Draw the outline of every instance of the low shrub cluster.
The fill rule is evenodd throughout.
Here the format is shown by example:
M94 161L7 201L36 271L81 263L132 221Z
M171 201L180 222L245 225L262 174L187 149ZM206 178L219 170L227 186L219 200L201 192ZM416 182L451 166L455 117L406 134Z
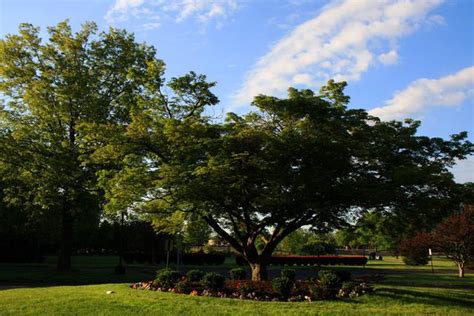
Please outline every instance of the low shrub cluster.
M195 269L193 270L189 270L186 274L187 280L191 282L197 282L201 281L205 274L204 272L200 270Z
M320 270L317 277L302 281L295 278L295 271L291 269L282 269L280 276L275 278L271 281L258 281L244 280L245 269L234 269L229 272L233 279L226 280L223 275L212 272L208 273L198 270L191 270L185 275L181 275L174 270L164 269L157 272L157 276L154 281L134 283L131 287L137 289L166 291L197 296L213 296L268 301L305 301L353 298L372 291L372 287L363 281L352 279L350 272L342 271Z
M367 258L364 256L272 256L269 263L272 265L331 265L367 265ZM243 265L247 264L245 260L242 256L236 256L236 263L239 265Z

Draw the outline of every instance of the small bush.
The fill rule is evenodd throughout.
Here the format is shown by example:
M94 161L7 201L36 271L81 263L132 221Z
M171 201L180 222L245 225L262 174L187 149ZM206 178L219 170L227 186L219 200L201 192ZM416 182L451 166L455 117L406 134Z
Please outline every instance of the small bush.
M337 288L341 285L341 281L337 274L331 270L320 270L318 274L319 283L323 286L333 288Z
M206 274L205 274L202 280L202 284L206 290L217 291L222 289L224 287L225 277L218 273L211 272Z
M285 268L280 271L281 277L287 278L294 282L296 278L296 273L294 269L293 269L292 269Z
M343 282L339 291L338 296L341 297L350 297L351 294L356 285L354 282Z
M313 296L314 295L316 299L331 299L335 298L338 293L341 286L341 280L335 272L331 270L321 270L318 274L318 281L313 292Z
M421 232L416 235L410 238L405 239L401 244L400 249L401 254L406 265L413 265L415 266L428 264L429 258L428 250L431 244L431 235L425 232Z
M188 281L184 280L180 280L182 281L177 282L174 288L175 288L176 292L182 294L186 294L190 293L191 289L191 287Z
M197 282L201 281L205 274L202 270L194 269L193 270L189 270L186 274L188 281L193 282Z
M251 293L255 292L256 290L252 283L243 283L245 284L241 284L238 289L240 293L242 296L246 296Z
M180 274L176 271L174 271L170 269L162 269L157 272L156 282L162 287L167 288L173 288L179 280L180 278Z
M314 300L320 300L336 298L335 297L337 293L337 290L327 287L317 283L313 283L315 284L310 284L308 287L310 294L311 298Z
M293 281L286 277L277 277L272 280L272 287L275 292L279 295L284 298L288 297L292 290L294 284Z
M246 278L246 271L242 268L235 268L230 270L230 278L233 280L245 280Z

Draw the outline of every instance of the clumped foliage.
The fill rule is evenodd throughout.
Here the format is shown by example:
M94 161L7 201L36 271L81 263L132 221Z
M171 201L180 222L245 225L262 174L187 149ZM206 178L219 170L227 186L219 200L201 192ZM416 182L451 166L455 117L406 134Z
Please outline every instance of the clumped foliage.
M194 270L189 270L186 274L188 281L192 282L196 282L201 281L205 274L204 271L196 269L192 269Z
M230 270L230 278L233 280L245 280L246 278L246 273L245 269L241 268L235 268Z
M296 273L294 269L284 268L281 271L281 277L287 278L292 281L295 281L296 277Z
M281 252L285 252L294 255L319 255L334 254L335 252L336 241L332 233L320 233L312 232L302 228L300 228L284 238L277 248Z
M437 250L440 251L457 264L459 272L459 277L464 277L465 269L466 265L472 260L474 260L474 205L466 205L463 212L459 214L455 214L447 218L436 227L432 234L432 241Z
M215 291L221 290L224 286L225 278L222 274L211 272L206 274L205 274L202 280L202 284L206 290Z
M98 33L95 23L85 23L79 32L74 33L67 20L55 26L48 28L49 38L44 42L40 37L40 29L30 24L20 24L19 34L6 36L0 40L0 93L2 97L0 104L0 180L8 183L1 194L8 203L28 212L28 217L40 225L42 219L49 224L49 231L57 234L62 243L57 265L58 269L70 269L74 231L81 220L88 219L94 221L89 225L98 226L101 207L104 201L104 194L98 183L113 170L120 169L122 164L144 159L137 147L125 162L118 159L100 160L94 149L105 146L105 140L121 139L125 131L138 135L139 131L130 127L130 122L144 118L141 114L152 112L157 116L181 115L180 109L186 106L187 99L195 105L196 99L207 104L216 103L218 99L207 91L208 86L198 75L191 73L183 77L170 80L169 86L173 94L174 108L168 108L158 101L166 97L160 90L164 84L164 62L156 57L156 51L153 47L136 42L133 35L124 31L112 28L107 32ZM106 196L109 208L112 204L119 213L131 206ZM109 147L110 153L122 152ZM199 111L190 107L189 112ZM126 201L130 194L123 194ZM101 164L90 163L94 160Z
M428 249L432 247L432 237L429 233L425 232L418 232L415 236L405 239L402 243L400 249L403 260L407 265L411 265L415 266L420 265L424 265L428 264L429 260L429 253Z
M205 244L209 241L210 235L212 230L206 222L196 214L191 214L188 218L184 227L184 241L187 247L192 246L201 246Z
M155 280L159 285L160 286L166 288L171 288L175 286L179 281L181 276L179 272L169 269L162 269L157 272L156 280Z
M334 288L338 287L341 283L341 279L339 277L334 271L330 270L320 270L318 273L318 277L319 283L323 286L330 288Z
M317 300L334 299L337 297L355 297L371 291L371 287L364 283L353 282L351 273L347 271L320 270L318 273L318 279L309 284L309 291L312 297Z
M266 267L275 249L287 236L305 225L320 231L328 231L345 223L348 215L359 209L371 209L409 217L415 214L422 219L444 215L446 204L456 202L456 185L448 169L456 160L464 158L473 151L465 133L456 134L449 140L417 136L418 121L384 122L367 114L364 110L347 109L348 97L343 94L344 83L332 83L321 89L319 95L310 90L289 89L288 98L282 99L261 95L256 97L253 103L260 111L240 116L230 112L224 122L214 122L199 114L211 101L208 93L204 99L197 99L194 106L179 106L179 115L170 118L157 117L151 112L137 114L125 134L126 142L119 147L126 149L129 143L142 145L131 152L120 151L121 161L134 161L109 177L105 189L110 200L156 216L161 219L170 218L176 214L197 214L223 239L242 255L251 268L253 280L265 279L267 275ZM118 146L111 144L98 149L102 153ZM136 152L143 153L144 160L137 160ZM156 104L175 106L166 100ZM181 87L187 87L191 83L184 80Z
M294 281L286 277L280 276L282 277L277 277L272 280L272 287L275 292L279 295L284 298L287 298L290 294L294 286Z

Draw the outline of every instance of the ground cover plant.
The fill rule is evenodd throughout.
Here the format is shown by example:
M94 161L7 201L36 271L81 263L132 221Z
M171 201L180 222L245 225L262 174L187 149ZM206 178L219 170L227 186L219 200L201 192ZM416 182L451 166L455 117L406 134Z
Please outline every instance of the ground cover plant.
M305 280L297 280L295 270L286 268L282 269L279 276L269 281L263 281L245 280L244 270L239 268L230 270L231 279L227 279L219 273L211 272L202 275L202 271L192 270L185 275L167 268L158 271L156 279L151 281L134 283L130 288L137 289L168 292L183 294L189 294L193 296L210 296L224 298L233 298L248 299L260 301L309 301L342 298L353 298L373 291L372 287L364 281L353 279L351 273L347 271L320 270L315 278L309 278Z

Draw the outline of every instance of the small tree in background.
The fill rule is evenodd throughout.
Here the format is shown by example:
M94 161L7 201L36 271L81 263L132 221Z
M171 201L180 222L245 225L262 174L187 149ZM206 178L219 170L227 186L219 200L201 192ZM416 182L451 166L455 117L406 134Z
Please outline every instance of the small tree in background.
M465 207L465 210L460 214L456 214L449 217L439 224L433 232L433 241L436 248L457 264L459 271L459 277L463 278L465 271L465 265L474 258L474 206Z
M432 238L430 233L426 232L420 232L415 235L402 241L400 248L401 254L403 257L403 261L408 265L415 265L413 266L422 265L426 265L429 261L429 255L428 250L432 244Z
M189 246L202 246L208 242L212 231L205 221L196 214L191 214L188 219L185 226L184 237L184 242Z

